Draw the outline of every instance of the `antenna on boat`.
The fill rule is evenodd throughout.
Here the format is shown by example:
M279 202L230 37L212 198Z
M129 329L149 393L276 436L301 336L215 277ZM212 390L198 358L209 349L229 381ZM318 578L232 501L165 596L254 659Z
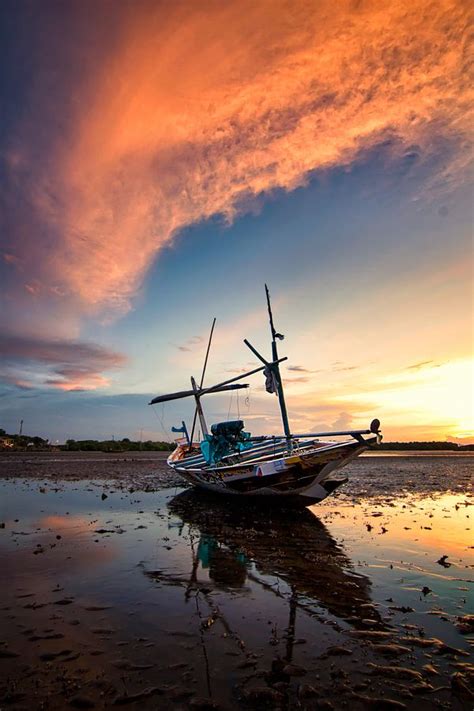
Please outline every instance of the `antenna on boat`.
M204 436L207 432L207 427L198 394L195 394L196 403L196 407L194 415L190 438L189 441L191 448L196 424L196 419L199 414L200 421L203 434ZM208 360L214 329L216 322L216 318L214 317L209 337L204 363L200 383L199 390L201 390L203 386ZM191 378L192 387L195 393L198 393L194 378Z

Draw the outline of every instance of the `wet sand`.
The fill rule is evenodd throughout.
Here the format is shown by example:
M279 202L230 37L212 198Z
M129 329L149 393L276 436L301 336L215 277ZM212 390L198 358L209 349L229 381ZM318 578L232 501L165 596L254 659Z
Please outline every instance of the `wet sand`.
M202 495L184 487L180 479L166 469L163 453L101 454L101 453L0 454L0 561L2 576L0 611L0 709L111 708L117 706L148 709L398 709L469 709L474 707L472 648L474 640L473 614L472 456L406 455L361 458L345 469L350 481L323 504L295 512Z

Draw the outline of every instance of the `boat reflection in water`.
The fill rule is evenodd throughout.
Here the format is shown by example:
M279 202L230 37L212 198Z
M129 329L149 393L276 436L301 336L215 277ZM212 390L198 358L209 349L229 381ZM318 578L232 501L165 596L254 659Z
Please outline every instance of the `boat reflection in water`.
M381 628L383 624L375 607L370 602L370 579L355 572L349 558L312 511L255 506L236 498L236 505L218 496L191 488L168 501L170 531L189 546L189 569L180 550L173 568L146 570L145 575L161 585L180 586L184 591L184 602L192 602L199 621L197 633L201 645L207 693L211 696L218 677L209 659L214 658L222 672L222 683L239 670L225 667L235 656L226 657L222 647L224 639L238 655L245 654L243 665L254 664L257 657L265 680L271 686L278 682L288 683L297 664L314 665L316 660L340 639L338 634L343 628L371 626ZM193 624L189 616L187 633L192 633ZM304 638L296 636L296 629L303 631Z
M298 606L314 614L330 613L356 627L367 624L368 617L376 624L381 622L378 613L370 603L370 582L367 577L355 572L349 558L333 538L324 524L308 509L297 511L249 504L222 502L218 496L194 490L188 490L173 498L168 504L170 512L181 520L183 528L188 525L191 542L191 564L189 578L179 582L185 585L187 595L201 587L231 591L244 588L246 584L262 586L268 591L288 599L294 612ZM199 573L204 569L209 580L199 582ZM275 575L281 585L275 584ZM287 585L287 592L282 591Z

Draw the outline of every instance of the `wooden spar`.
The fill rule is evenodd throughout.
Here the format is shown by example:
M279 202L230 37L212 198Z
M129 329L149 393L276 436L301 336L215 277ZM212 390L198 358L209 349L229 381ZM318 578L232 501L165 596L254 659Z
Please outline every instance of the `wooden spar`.
M201 406L199 390L195 380L193 376L191 376L191 382L194 393L196 404L196 410L199 417L203 438L208 434L207 426L203 411Z
M208 387L203 389L200 393L200 395L216 392L222 387L226 386L239 380L264 370L267 366L262 366L234 377L226 380L214 386ZM278 361L269 363L269 367L279 363L288 360L287 356L282 358L278 359Z
M199 396L221 392L228 390L243 388L249 386L245 384L238 385L237 384L230 386L230 384L254 374L263 371L267 366L262 366L241 374L221 382L215 385L204 388L199 391ZM149 405L187 397L195 395L194 390L186 390L155 397L149 403ZM287 360L287 357L284 357L275 362L270 362L269 367Z
M247 339L244 339L244 342L247 346L254 354L260 361L264 363L264 367L270 367L270 365L267 360L266 361L263 357L254 347Z
M295 439L300 439L321 437L340 436L353 436L365 434L374 434L369 428L364 430L335 431L327 432L312 433L298 434L294 434L291 436Z
M286 406L284 395L283 386L279 366L278 351L276 341L277 338L282 338L281 334L277 333L274 327L273 318L271 307L270 296L268 287L265 283L265 288L270 325L272 337L272 357L273 363L271 367L276 379L278 388L278 396L282 420L285 436L287 440L289 448L291 449L291 434Z
M305 439L321 437L340 436L353 436L367 434L373 434L373 430L367 429L362 430L335 431L297 434L291 434L292 439ZM273 435L262 435L248 438L248 441L257 442L269 441L281 439Z
M200 384L199 388L202 389L210 350L214 329L216 322L216 317L214 317L211 329L206 352L201 378ZM195 428L198 411L197 406L194 415L190 438L190 444L192 444Z
M206 370L207 366L208 358L214 330L216 322L216 318L214 317L211 329L207 347L206 354L201 377L200 385L200 389L202 389Z
M186 390L167 394L153 398L149 403L151 405L189 397L195 395L195 390ZM200 396L207 393L211 394L250 387L246 384L236 384L231 385L215 386L211 389L207 389L198 392Z

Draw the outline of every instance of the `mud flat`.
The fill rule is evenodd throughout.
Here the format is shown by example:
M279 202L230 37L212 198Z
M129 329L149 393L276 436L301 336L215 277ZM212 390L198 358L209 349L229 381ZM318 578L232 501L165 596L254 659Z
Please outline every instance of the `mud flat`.
M0 456L0 708L21 710L77 708L206 709L471 709L474 703L472 650L474 626L473 608L472 457L428 456L366 457L347 467L348 483L321 505L299 511L253 506L240 499L233 503L183 488L180 479L166 470L163 453L102 454L73 452L38 455L15 453Z

